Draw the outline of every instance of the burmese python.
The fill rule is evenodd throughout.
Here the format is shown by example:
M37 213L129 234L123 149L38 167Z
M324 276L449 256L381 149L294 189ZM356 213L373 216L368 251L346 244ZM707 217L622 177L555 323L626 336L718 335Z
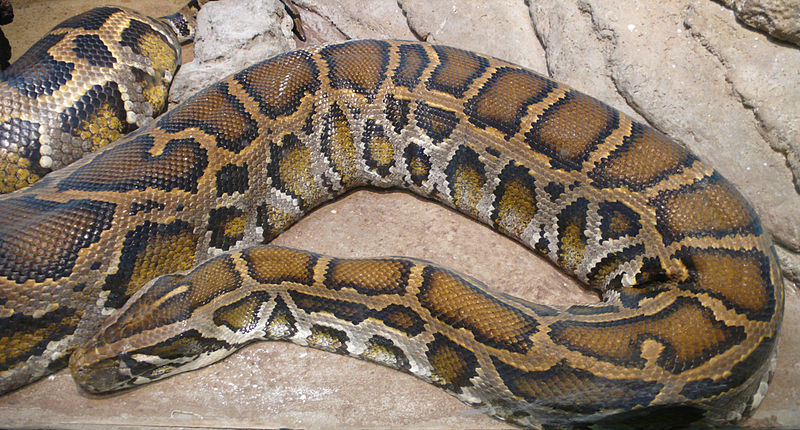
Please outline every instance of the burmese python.
M145 128L0 200L0 391L9 391L64 366L69 353L74 379L89 392L102 392L144 383L216 361L253 339L280 339L370 360L411 373L496 416L523 425L593 422L629 423L648 415L676 424L699 420L715 423L739 420L763 398L772 368L783 309L783 285L769 239L753 209L723 177L666 136L585 95L515 65L462 50L416 42L363 40L299 50L274 57L207 88ZM440 201L531 247L577 278L605 294L602 303L558 308L529 303L488 289L474 280L426 262L403 258L343 260L280 247L261 246L223 254L246 244L269 241L316 206L359 186L398 187ZM69 29L100 25L129 12L105 7L69 21ZM32 95L47 101L57 93L58 69L32 65L39 72L26 83L45 78L52 92ZM48 49L52 40L36 46L54 65L92 56ZM68 124L95 131L102 115L87 115ZM152 35L165 43L172 37L164 26L154 25ZM109 48L111 62L136 49ZM24 91L5 77L3 91ZM73 85L77 75L58 84Z

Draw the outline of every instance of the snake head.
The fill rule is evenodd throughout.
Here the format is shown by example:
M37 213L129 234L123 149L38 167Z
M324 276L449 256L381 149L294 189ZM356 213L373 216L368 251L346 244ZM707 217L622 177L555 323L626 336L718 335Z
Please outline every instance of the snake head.
M124 307L107 319L99 331L88 342L77 349L72 355L69 363L74 381L87 392L95 394L110 392L132 387L198 368L223 358L232 352L233 346L210 335L205 335L191 326L193 282L191 276L175 275L166 275L148 283L129 300Z
M69 363L73 377L77 384L88 392L96 394L119 390L152 380L154 375L159 373L157 369L165 364L156 365L154 360L147 361L143 349L154 342L159 343L158 327L169 326L168 321L181 318L179 310L183 294L189 287L180 285L181 275L166 275L148 283L137 292L120 310L109 317L94 336L71 355Z
M95 339L78 349L70 358L70 366L73 378L82 389L93 394L102 394L134 387L198 368L224 358L234 350L222 342L202 337L197 330L191 330L151 346L116 352L112 352L108 345Z
M93 394L99 394L122 389L133 386L133 376L129 367L122 365L125 361L121 356L101 357L102 346L94 341L75 351L70 358L71 373L76 383L84 390Z

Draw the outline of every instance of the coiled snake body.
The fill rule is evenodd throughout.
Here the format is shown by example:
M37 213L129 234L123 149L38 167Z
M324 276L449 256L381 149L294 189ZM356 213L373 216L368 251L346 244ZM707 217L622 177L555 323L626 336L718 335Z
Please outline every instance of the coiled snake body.
M204 90L151 125L56 172L31 187L0 197L0 390L8 391L63 366L68 355L75 381L92 393L134 386L207 364L258 338L284 340L370 360L411 373L496 416L523 425L593 422L628 424L653 413L676 421L734 422L756 406L767 385L783 310L783 286L770 242L752 208L723 177L667 137L585 95L512 64L457 49L414 42L362 40L290 52L262 62ZM227 254L236 247L269 241L313 208L359 186L398 187L440 201L531 247L577 278L604 293L603 303L557 308L534 304L490 290L474 280L426 262L402 258L344 260L281 247L258 246Z

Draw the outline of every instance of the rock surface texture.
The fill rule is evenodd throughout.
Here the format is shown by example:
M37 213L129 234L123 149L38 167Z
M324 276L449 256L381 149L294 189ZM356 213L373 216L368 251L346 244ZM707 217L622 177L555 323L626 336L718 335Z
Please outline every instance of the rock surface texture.
M724 5L734 10L736 17L742 22L752 27L766 32L773 37L799 45L800 45L800 1L796 0L718 0Z
M796 285L800 275L800 50L741 24L764 28L774 37L797 42L798 1L724 1L731 9L708 0L622 2L611 0L503 0L488 2L481 0L296 0L308 39L304 44L291 39L291 23L278 0L222 0L201 12L194 62L183 65L173 89L175 101L247 65L295 46L362 38L420 39L473 50L519 63L596 97L674 137L719 170L753 203L774 238L787 282L787 307L778 366L770 391L760 409L744 426L800 428L800 301ZM120 425L234 427L316 427L507 428L504 423L490 419L435 388L404 374L355 360L281 343L263 343L246 349L220 364L108 399L79 397L66 371L0 399L0 421L13 426L31 425L68 427L96 423ZM318 210L274 242L339 256L404 255L427 259L464 272L492 286L536 302L560 304L597 300L524 248L451 211L402 193L357 192Z

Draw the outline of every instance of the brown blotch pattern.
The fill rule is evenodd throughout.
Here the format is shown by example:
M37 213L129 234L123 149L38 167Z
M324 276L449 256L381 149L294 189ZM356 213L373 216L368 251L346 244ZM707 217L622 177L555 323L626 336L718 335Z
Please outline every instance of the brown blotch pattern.
M487 180L484 166L476 152L467 146L461 145L450 160L445 172L449 187L448 193L452 199L455 206L462 211L477 218L477 206L482 196L481 190Z
M736 326L728 326L723 322L716 319L711 311L703 307L696 299L680 297L672 304L656 314L639 316L607 322L586 323L571 321L558 322L551 325L550 337L558 344L564 345L568 348L598 359L620 365L643 368L647 362L641 355L642 344L647 340L655 341L663 347L656 361L658 365L668 372L678 374L706 363L709 357L720 354L743 340L746 335L742 327Z
M512 393L526 401L565 411L589 414L600 411L649 405L664 386L657 382L646 381L639 379L612 379L599 376L589 371L572 367L562 361L545 370L527 372L514 365L510 365L492 356L494 365L503 380ZM584 387L576 391L575 387Z
M573 274L577 272L577 268L583 260L587 243L586 233L588 210L588 201L584 198L579 198L564 209L558 216L558 242L557 261L558 265Z
M422 186L428 179L432 165L430 158L424 151L422 147L414 143L410 143L404 151L404 157L406 161L406 167L409 173L410 178L410 182L418 186Z
M68 81L72 79L76 64L70 62L57 60L48 52L55 49L69 50L70 38L65 38L66 34L51 33L46 35L36 43L4 72L3 76L11 90L24 97L34 99L44 96L49 96L66 85Z
M396 134L400 134L405 127L409 124L410 106L411 100L398 98L391 94L386 95L384 114L391 123Z
M90 66L112 68L117 60L103 40L96 34L77 34L72 39L73 46L72 51L76 57L85 60Z
M353 131L347 118L338 103L333 103L328 113L323 115L321 139L321 146L324 153L330 162L334 170L340 177L342 185L346 187L355 185L359 178L357 159L359 155L354 144Z
M587 160L594 149L619 126L619 113L595 99L578 92L570 91L562 98L548 108L525 134L525 142L535 151L545 155L551 159L550 163L553 168L564 170L581 170L583 162ZM580 117L580 122L574 119Z
M719 238L732 234L743 233L761 234L761 227L755 212L733 186L715 172L713 175L702 179L690 185L684 186L676 190L664 191L650 201L650 205L656 210L657 222L656 226L663 239L664 244L668 245L685 237L709 236Z
M364 158L365 162L370 169L382 177L386 177L390 174L391 168L395 165L394 154L395 149L393 144L386 134L383 127L376 123L374 119L367 119L362 139L364 146Z
M641 216L628 206L621 202L615 201L603 201L599 203L598 215L601 217L600 229L602 240L618 239L627 236L634 236L638 234L642 227L640 220Z
M159 155L153 156L150 152L154 145L155 138L148 134L141 134L129 141L117 145L114 151L103 153L59 182L57 186L59 190L103 191L124 192L135 190L143 191L149 188L170 191L176 189L193 193L197 192L198 179L202 176L208 164L207 151L193 139L172 139L167 142L163 150Z
M753 374L763 368L764 364L774 352L777 340L776 336L771 336L763 338L748 356L732 366L729 372L722 378L703 378L688 382L686 384L681 391L680 394L690 399L701 399L710 397L719 393L724 393L737 387L741 387Z
M275 238L297 219L298 215L286 211L274 205L268 203L264 203L256 208L256 225L264 230L262 232L263 243L271 242Z
M245 109L241 102L233 95L228 92L228 83L220 82L200 92L178 107L172 110L158 121L158 126L169 132L176 132L190 128L198 128L214 136L219 147L235 153L238 153L245 148L259 135L257 123Z
M617 271L621 265L633 261L637 257L645 253L645 247L641 244L631 246L627 247L620 251L611 253L603 257L600 262L596 263L587 275L589 285L596 288L601 289L610 284L607 277Z
M432 368L431 381L435 385L453 392L460 393L462 388L471 385L470 379L477 376L476 369L478 365L476 356L470 351L462 347L446 337L438 333L434 333L434 341L428 344L426 355Z
M320 325L313 325L311 329L311 334L306 339L308 346L335 353L343 354L347 354L347 343L350 339L345 332L331 327Z
M132 229L126 234L116 272L107 276L103 289L109 292L104 305L113 308L119 308L137 291L149 281L164 274L187 270L194 264L194 257L200 237L187 222L177 220L169 224L154 223L147 221Z
M69 275L72 271L80 251L100 239L101 233L111 227L116 206L112 203L89 200L72 200L65 203L60 203L26 197L5 200L0 208L0 234L0 275L19 284L32 279L36 282L42 282L48 278L56 280ZM4 220L20 219L22 222L9 223Z
M426 323L417 313L410 308L401 305L391 304L369 317L378 320L387 326L394 328L403 332L410 337L416 336L424 331Z
M401 45L399 48L400 61L392 76L392 80L395 85L407 87L408 89L412 90L419 84L421 75L429 63L428 54L422 46L416 45Z
M127 123L125 105L118 84L114 82L110 82L103 85L95 85L82 94L79 99L63 112L58 115L62 131L68 131L73 135L80 138L83 142L91 145L92 152L117 140L135 127ZM72 112L74 115L67 115L66 112Z
M232 291L241 286L242 282L241 276L236 269L233 261L229 255L222 255L209 260L202 264L185 276L181 284L185 284L190 286L188 293L186 297L185 308L188 311L192 311L197 307L208 303L215 298L228 292Z
M625 187L635 192L653 186L691 166L696 159L688 150L670 140L667 136L645 125L634 122L630 134L623 139L623 143L599 163L589 174L593 181L593 185L606 188Z
M302 293L294 290L290 290L289 294L296 307L309 314L321 312L330 314L340 319L356 324L361 323L370 315L371 311L367 306L357 303Z
M246 222L246 215L244 211L238 208L232 206L212 209L209 213L207 229L211 234L209 245L222 250L228 250L244 237Z
M415 115L417 126L423 130L428 137L430 137L435 144L439 144L448 139L458 124L459 120L455 112L438 107L430 105L422 101L417 101L417 107L415 111Z
M329 75L332 87L338 89L351 89L357 93L365 96L371 101L385 78L389 57L389 44L383 41L369 40L349 42L324 48L320 53L325 60L330 70Z
M38 318L18 313L6 318L0 318L0 327L4 327L0 334L0 357L0 371L5 371L24 364L33 350L35 354L40 354L45 351L49 343L73 334L83 313L63 306L56 309Z
M218 326L225 326L235 332L246 333L254 329L260 319L258 314L262 307L270 298L268 293L264 291L254 291L249 295L233 303L221 307L215 310L212 317L214 323Z
M745 250L739 251L714 249L684 248L676 254L689 270L691 278L680 287L698 293L706 293L721 300L728 306L746 314L749 320L768 321L774 313L774 287L769 281L769 265L766 256L758 250Z
M98 30L108 23L111 16L120 12L127 14L121 8L104 6L95 8L69 18L54 27L54 29L67 28L81 28L87 30Z
M651 257L645 257L642 262L642 265L636 275L636 280L635 285L644 286L649 283L664 283L669 280L665 267L660 257L656 256ZM643 296L649 296L649 294L642 292L639 293ZM650 285L650 291L656 290ZM661 286L662 290L665 287Z
M262 246L248 249L242 252L242 257L247 263L249 275L258 282L266 284L275 284L289 282L311 285L314 281L314 275L313 268L317 261L317 257L313 254L287 248Z
M272 312L268 320L265 330L265 337L268 339L274 339L278 340L292 338L297 332L296 319L282 298L278 295L275 300L275 304Z
M370 296L385 294L396 294L401 296L405 294L405 286L408 280L411 264L405 261L397 260L333 260L329 265L324 285L330 289L339 290L343 288L351 288L362 294Z
M427 89L443 92L461 99L474 80L485 72L488 66L488 60L473 53L454 48L443 46L434 46L433 48L438 55L440 63L433 71L431 77L427 80L426 85Z
M8 118L7 120L0 122L0 145L5 146L13 142L19 150L25 147L27 154L6 150L0 158L0 193L7 193L27 186L36 182L48 173L51 169L42 168L40 164L41 154L39 123L35 122L22 120L18 118Z
M369 339L365 344L365 351L359 356L363 359L375 362L382 365L397 369L408 370L410 367L409 361L401 349L394 345L391 340L376 335Z
M504 168L499 177L500 182L494 192L495 200L491 219L497 227L506 232L513 237L517 238L521 236L524 230L533 218L537 211L537 205L536 188L534 184L534 178L527 167L511 162Z
M312 169L315 163L312 163L313 155L309 149L293 134L288 134L283 136L280 144L270 145L271 161L267 167L268 176L272 181L273 186L297 199L297 203L303 210L314 206L323 199L323 191L317 183L316 176Z
M127 27L120 35L119 45L129 47L134 52L147 58L152 66L156 70L154 74L157 76L169 76L166 72L173 72L179 63L180 54L179 47L173 46L173 43L162 34L154 29L151 25L136 19L132 19Z
M428 266L423 271L423 284L418 295L421 304L437 319L456 328L463 328L472 332L476 340L488 346L514 352L525 353L533 346L529 337L537 331L538 322L532 317L524 314L488 296L457 275L444 270Z
M218 198L224 195L231 195L236 192L243 193L248 190L250 183L247 161L241 164L243 165L227 164L221 167L216 173L216 192Z
M129 216L134 216L139 213L148 213L152 211L162 211L166 207L164 203L148 199L143 202L133 201L128 209Z
M556 87L555 83L532 72L522 69L506 67L497 70L481 89L465 106L465 111L469 116L469 121L476 126L483 129L488 126L500 131L508 140L520 130L520 123L529 106L542 100L551 91Z
M261 112L268 117L272 119L293 114L300 107L303 97L314 94L320 89L320 82L318 78L318 70L309 53L298 51L284 54L270 59L260 64L244 70L236 74L234 78L258 104ZM281 91L274 90L281 87Z

